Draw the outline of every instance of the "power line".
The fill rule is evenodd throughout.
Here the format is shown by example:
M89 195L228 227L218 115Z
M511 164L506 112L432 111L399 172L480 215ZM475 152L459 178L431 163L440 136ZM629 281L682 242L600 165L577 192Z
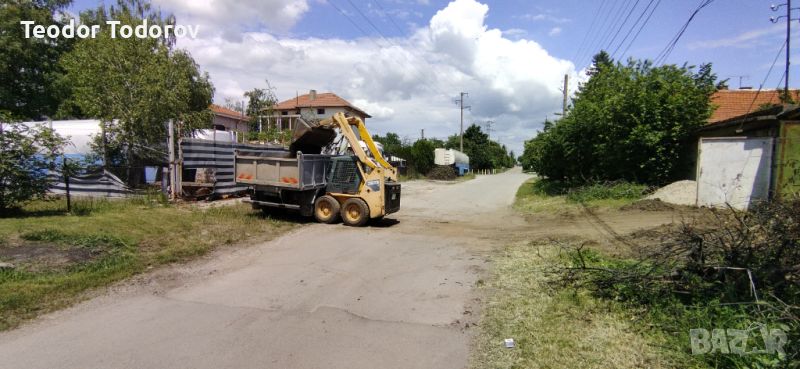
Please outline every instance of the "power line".
M659 65L663 64L669 56L682 36L685 32L690 24L696 16L702 9L711 4L715 0L701 0L700 4L692 13L689 18L684 24L679 31L661 52L659 53L654 62L654 64Z
M621 6L617 9L608 26L603 32L599 40L599 42L596 48L601 50L605 50L605 46L608 39L613 33L615 28L618 26L618 22L622 19L622 15L629 4L631 0L624 0L624 2L620 4Z
M579 60L583 62L588 58L591 60L591 58L597 51L598 41L598 37L603 33L603 29L606 28L609 18L614 11L619 0L612 0L615 2L608 8L602 22L601 20L600 25L596 32L592 36L591 40L587 46L587 50L581 56ZM586 53L590 54L587 57ZM585 65L582 62L581 65Z
M394 26L401 34L404 33L400 26L396 23L394 19L388 11L381 5L380 1L376 0L372 0L372 2L378 6L384 14L388 17L390 21Z
M641 33L641 32L647 24L656 10L660 4L662 0L657 0L656 4L655 5L632 39L628 45L620 56L622 57L626 55L634 43Z
M625 43L639 23L643 18L655 1L656 0L650 0L646 7L644 8L635 21L628 30L626 34L611 54L612 58L614 58L617 52Z
M594 34L592 32L594 29L596 23L600 16L596 17L592 17L592 21L584 37L572 58L572 60L578 61L577 57L582 54L584 47L585 46L590 34ZM594 14L600 15L603 8L608 2L607 0L605 1L601 1L599 6Z
M781 47L778 51L773 61L757 91L754 97L749 106L746 114L749 114L754 104L772 72L772 71L788 42L786 39ZM779 84L783 81L783 76ZM785 72L784 75L785 77Z
M333 1L329 0L328 3L330 4L363 34L368 39L380 49L384 49L384 46L379 44L377 41L373 40L370 36L362 27L337 5ZM395 46L402 50L405 50L403 48L395 43L391 40L386 38L383 34L367 16L358 8L353 4L351 0L347 0L355 9L378 33L381 39L382 39L387 43ZM401 52L401 53L409 62L407 65L411 66L420 76L426 79L436 79L434 78L430 78L416 66L410 58L405 53ZM427 85L433 88L438 93L445 96L450 95L437 87L435 83L432 83ZM400 66L404 66L394 58L389 58Z
M616 39L619 35L621 31L627 23L633 13L638 6L640 0L636 0L633 6L631 7L624 20L619 26L617 30L612 38L606 47L608 49L610 49L613 45Z

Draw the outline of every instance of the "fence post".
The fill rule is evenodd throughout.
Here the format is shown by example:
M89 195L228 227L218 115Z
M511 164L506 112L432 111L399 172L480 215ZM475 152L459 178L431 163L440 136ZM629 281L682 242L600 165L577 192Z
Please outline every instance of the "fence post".
M65 182L66 199L67 205L67 212L71 214L71 200L70 189L69 176L67 158L64 156L62 164L62 170Z
M173 121L171 118L168 122L168 148L169 160L168 164L169 172L170 196L170 200L176 200L176 191L177 187L175 183L175 158L174 133L174 126Z

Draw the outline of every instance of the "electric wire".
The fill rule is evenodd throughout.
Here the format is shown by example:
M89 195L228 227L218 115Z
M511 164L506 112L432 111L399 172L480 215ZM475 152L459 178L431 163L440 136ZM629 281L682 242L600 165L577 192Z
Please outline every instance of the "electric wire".
M639 23L643 18L655 1L656 0L650 0L645 8L644 8L635 21L628 30L623 38L614 50L611 55L613 60L619 50L625 43Z
M701 0L700 4L692 13L688 19L681 28L678 32L671 40L667 45L658 55L654 60L654 64L658 65L662 65L667 59L691 23L702 9L711 4L715 0Z
M645 27L660 4L662 0L657 0L653 8L645 20L639 28L636 33L620 56L620 57L624 57L628 52Z

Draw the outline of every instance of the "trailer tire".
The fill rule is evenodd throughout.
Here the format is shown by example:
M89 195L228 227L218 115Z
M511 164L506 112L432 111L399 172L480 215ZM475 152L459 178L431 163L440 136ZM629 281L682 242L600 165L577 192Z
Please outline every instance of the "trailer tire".
M355 227L364 226L370 218L370 213L369 208L363 199L358 198L350 198L345 201L341 208L341 216L343 221L346 225Z
M340 206L337 200L333 196L325 195L320 197L315 201L314 210L314 216L317 221L321 223L331 224L336 222L339 216L340 210Z

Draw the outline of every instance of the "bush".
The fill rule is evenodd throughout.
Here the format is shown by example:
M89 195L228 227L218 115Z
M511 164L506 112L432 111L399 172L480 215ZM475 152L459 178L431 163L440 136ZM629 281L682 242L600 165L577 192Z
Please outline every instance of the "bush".
M580 88L567 115L555 123L545 122L544 130L527 142L521 161L524 167L548 178L577 182L619 180L651 184L664 184L680 178L689 172L691 140L695 129L703 125L712 112L710 96L716 89L715 83L716 77L711 71L710 65L702 65L696 73L691 67L668 65L655 67L648 61L629 61L627 65L612 62L607 54L596 55L590 79Z
M28 126L21 123L3 123L5 116L0 113L0 185L0 213L4 213L33 199L44 197L52 182L48 177L48 171L56 168L56 160L59 156L65 141L51 129L44 125Z

